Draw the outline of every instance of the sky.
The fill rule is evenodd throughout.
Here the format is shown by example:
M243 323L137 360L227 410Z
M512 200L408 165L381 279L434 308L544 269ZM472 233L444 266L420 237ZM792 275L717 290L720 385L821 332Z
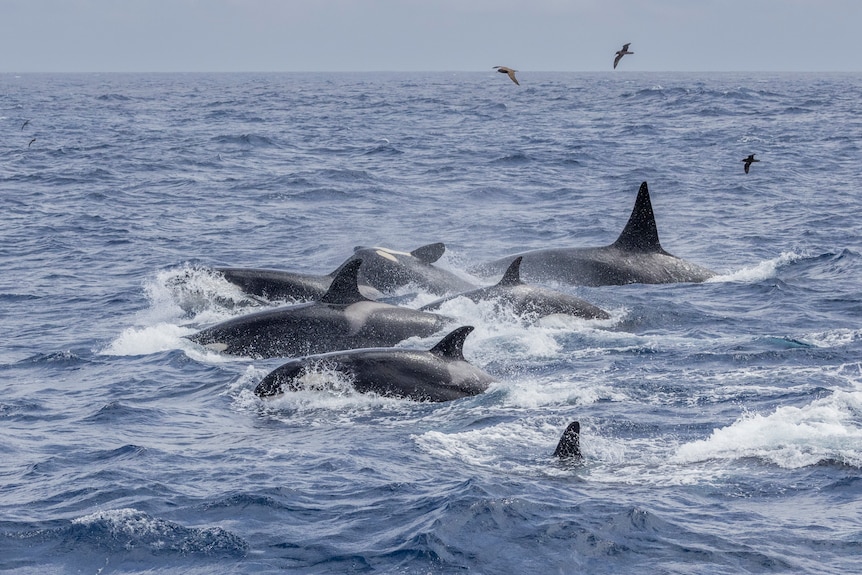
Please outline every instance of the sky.
M0 0L0 73L57 72L264 72L317 71L482 71L501 64L523 71L611 71L614 52L629 41L634 55L624 57L617 71L861 71L862 61L857 45L862 25L862 0Z

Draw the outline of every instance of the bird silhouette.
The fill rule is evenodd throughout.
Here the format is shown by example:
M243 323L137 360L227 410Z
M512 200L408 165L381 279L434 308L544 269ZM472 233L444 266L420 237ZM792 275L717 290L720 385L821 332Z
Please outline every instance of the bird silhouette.
M22 130L30 123L30 120L28 119L26 120L25 120L21 127L21 131Z
M36 138L33 138L28 144L28 149L32 143L36 141Z
M616 55L614 61L613 66L614 70L617 66L617 65L624 55L631 54L635 53L628 50L630 43L627 43L623 45L622 49L616 52Z
M518 81L515 76L516 70L503 66L494 66L493 68L497 69L498 72L507 74L512 81L517 85L520 85Z
M740 161L744 162L744 171L747 175L749 172L750 167L753 162L759 162L760 160L754 158L755 154L752 154Z

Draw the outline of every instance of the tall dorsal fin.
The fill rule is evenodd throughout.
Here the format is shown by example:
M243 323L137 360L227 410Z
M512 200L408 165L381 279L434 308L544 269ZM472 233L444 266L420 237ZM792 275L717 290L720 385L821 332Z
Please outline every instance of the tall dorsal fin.
M568 459L572 458L578 460L582 459L579 443L580 425L578 420L570 423L562 435L553 456L563 459Z
M655 220L648 189L647 182L643 182L640 187L633 210L627 224L613 246L624 250L648 252L663 252L659 239Z
M370 301L359 292L358 285L358 272L362 263L362 259L355 259L347 262L338 270L336 270L335 276L327 292L319 301L323 303L347 305L361 301Z
M523 257L519 255L510 265L507 269L502 279L497 285L500 286L512 286L521 285L522 283L520 276L520 267Z
M424 263L430 264L435 262L441 258L445 251L445 244L438 242L419 247L411 252L411 255L415 257Z
M463 346L466 336L474 330L474 326L462 326L451 332L438 342L430 351L431 353L447 359L456 360L464 360L463 353Z

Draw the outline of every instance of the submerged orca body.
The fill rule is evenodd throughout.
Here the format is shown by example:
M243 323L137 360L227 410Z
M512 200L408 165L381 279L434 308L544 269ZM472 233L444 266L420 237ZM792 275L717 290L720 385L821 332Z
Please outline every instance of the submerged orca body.
M359 274L359 281L371 286L384 293L390 293L402 287L412 285L437 295L445 295L477 287L451 272L433 265L445 253L445 246L442 242L423 246L409 253L378 247L356 247L352 256L345 261L343 266L358 259L363 261Z
M499 273L508 266L515 257L522 256L521 275L526 281L551 281L575 285L596 286L638 283L652 284L686 282L702 282L714 276L715 272L679 258L665 251L660 244L647 184L643 182L640 187L634 207L627 224L616 241L608 246L589 248L561 248L530 251L500 259L477 267L474 272L484 275Z
M459 297L465 297L477 303L481 301L495 300L510 308L518 315L532 315L540 317L555 314L563 314L588 319L607 319L611 317L605 311L580 298L554 290L538 286L526 285L520 278L520 267L524 256L518 256L510 265L500 282L493 286L482 288L443 298L419 308L422 311L434 311L439 309L443 303Z
M295 357L338 350L394 345L410 337L427 337L439 331L450 320L438 315L369 300L358 291L357 276L361 261L356 260L341 269L326 294L318 301L280 307L233 318L189 336L191 340L210 349L224 353L258 358L277 357Z
M429 351L394 348L362 349L315 355L289 361L267 375L255 389L255 394L261 397L270 397L289 391L296 391L304 388L303 378L308 374L320 369L334 371L347 378L356 391L363 393L373 392L381 395L422 401L443 402L476 395L484 392L494 379L488 374L464 360L462 349L465 338L474 328L470 326L463 326L450 333Z

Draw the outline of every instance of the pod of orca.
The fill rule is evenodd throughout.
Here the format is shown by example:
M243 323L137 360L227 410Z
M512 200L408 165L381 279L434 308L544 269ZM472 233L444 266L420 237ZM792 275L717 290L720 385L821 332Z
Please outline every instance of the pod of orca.
M380 299L384 293L389 293L408 285L417 287L437 295L444 295L456 290L471 289L475 286L451 272L431 265L445 253L445 244L435 243L418 248L410 253L396 251L380 247L355 247L353 255L334 271L324 275L305 274L279 270L255 268L215 268L228 281L236 285L248 294L274 300L290 299L300 301L321 299L328 290L333 280L344 267L356 260L361 260L362 264L357 277L360 292L370 299Z
M420 401L441 402L482 394L495 379L463 358L463 346L472 326L457 327L457 320L434 313L446 302L461 297L477 302L490 301L528 319L560 313L588 320L609 319L609 313L583 299L530 282L593 286L651 283L702 282L714 276L715 272L669 254L661 246L646 181L642 183L626 226L613 244L599 247L552 248L515 254L474 267L472 271L478 277L503 276L497 283L483 288L456 274L434 265L446 251L443 243L425 245L408 253L379 247L356 247L353 254L332 273L317 275L258 268L215 268L224 278L251 295L272 300L301 301L233 318L197 332L188 338L212 351L255 358L292 358L266 376L254 390L258 397L271 397L304 388L306 376L322 366L345 377L357 391ZM443 297L416 310L388 303L385 299L406 288L417 288ZM563 435L554 456L567 459L580 459L578 423L574 421ZM433 348L422 350L393 347L411 337L423 338L448 332Z
M191 340L214 351L257 358L292 357L366 347L392 346L410 337L426 337L438 332L449 320L438 315L370 300L359 292L357 276L362 260L352 260L340 268L327 291L319 300L265 310L233 318L189 336Z

